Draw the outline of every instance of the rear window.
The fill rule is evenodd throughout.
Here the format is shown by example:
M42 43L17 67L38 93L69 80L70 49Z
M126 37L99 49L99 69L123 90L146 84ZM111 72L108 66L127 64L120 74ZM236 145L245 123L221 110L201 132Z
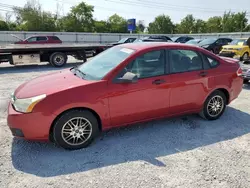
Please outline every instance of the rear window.
M52 39L55 40L59 40L60 42L60 39L56 36L52 36Z
M219 66L219 62L215 59L209 56L205 55L204 56L205 60L208 65L208 68L205 63L205 67L203 68L207 69L211 68L215 68Z

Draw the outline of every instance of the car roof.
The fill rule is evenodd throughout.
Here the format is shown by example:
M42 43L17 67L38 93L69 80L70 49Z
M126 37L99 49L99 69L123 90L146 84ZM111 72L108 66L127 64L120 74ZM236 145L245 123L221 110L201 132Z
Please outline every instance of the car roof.
M136 50L143 50L152 48L161 47L184 47L197 48L199 48L192 45L183 44L179 43L169 42L143 42L141 43L130 43L119 45L120 47L129 48Z

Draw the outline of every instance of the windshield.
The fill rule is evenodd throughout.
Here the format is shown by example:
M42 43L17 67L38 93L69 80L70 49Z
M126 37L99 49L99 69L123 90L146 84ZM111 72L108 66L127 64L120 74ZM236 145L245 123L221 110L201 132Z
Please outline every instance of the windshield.
M78 68L81 72L85 74L84 79L89 80L100 80L112 70L133 53L135 52L135 50L127 48L115 47L111 47L113 48L108 49L96 56L94 58L83 64Z
M122 39L117 42L119 43L125 43L128 38L122 38Z
M205 39L203 40L199 43L201 46L203 45L206 45L214 43L217 39Z
M248 40L245 39L237 39L233 40L230 44L231 45L246 45L246 41Z
M172 37L171 39L172 41L176 41L179 37Z
M133 41L133 43L142 42L142 39L137 39Z
M199 38L198 40L194 39L192 40L190 40L185 43L188 44L198 44L199 42Z

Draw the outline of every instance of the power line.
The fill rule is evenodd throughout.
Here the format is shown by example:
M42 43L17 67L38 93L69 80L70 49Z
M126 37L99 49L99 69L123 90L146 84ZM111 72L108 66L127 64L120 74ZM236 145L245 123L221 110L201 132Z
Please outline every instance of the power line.
M193 9L206 10L216 11L217 13L217 11L222 12L226 10L224 9L214 9L201 7L193 6L188 6L178 5L163 3L159 3L159 1L156 2L151 0L152 1L148 0L135 0L138 1L144 3L142 4L147 3L155 5L162 5L170 7L183 8ZM231 9L230 10L238 12L240 12L243 10ZM119 0L121 1L125 1L129 2L129 0Z
M192 7L180 7L176 6L174 7L170 6L166 6L166 4L165 4L154 2L153 5L151 1L151 3L143 1L142 3L138 2L136 2L128 0L104 0L106 1L115 3L119 4L123 4L131 6L137 6L149 8L153 8L158 10L158 9L174 11L191 12L195 12L193 11L199 12L216 13L222 13L226 11L227 10L201 10L203 9L192 10Z

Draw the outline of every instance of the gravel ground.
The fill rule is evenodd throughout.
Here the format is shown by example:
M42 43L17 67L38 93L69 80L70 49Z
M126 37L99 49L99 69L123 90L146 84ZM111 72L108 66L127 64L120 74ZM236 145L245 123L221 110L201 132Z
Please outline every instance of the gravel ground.
M88 148L76 151L66 151L50 143L39 143L29 142L13 138L6 124L7 106L10 94L20 84L30 79L46 73L59 70L46 65L15 67L2 64L0 70L0 187L15 187L19 188L27 187L31 188L62 187L99 187L104 188L117 187L144 187L203 188L208 187L237 188L250 187L250 105L249 101L250 93L250 86L245 85L241 95L226 110L224 115L219 120L210 122L203 120L197 116L191 116L150 122L129 127L112 130L104 133Z

